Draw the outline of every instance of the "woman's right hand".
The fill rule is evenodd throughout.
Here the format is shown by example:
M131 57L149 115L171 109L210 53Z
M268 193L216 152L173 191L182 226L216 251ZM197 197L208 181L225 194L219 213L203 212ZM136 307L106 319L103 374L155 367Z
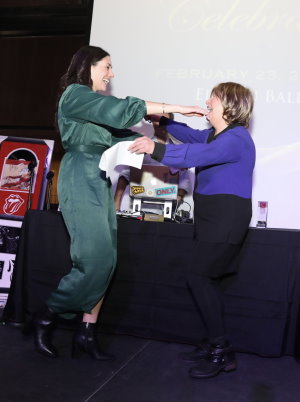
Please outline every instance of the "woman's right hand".
M180 113L185 116L192 117L192 116L201 117L205 116L208 114L208 110L200 107L198 106L182 106L182 110Z
M144 137L139 137L135 139L128 149L131 153L141 154L143 153L152 154L154 150L155 144L155 142L148 137L146 136L142 136Z
M163 103L159 103L150 101L145 101L147 111L146 116L159 116L172 113L179 113L186 116L195 116L202 117L208 115L208 110L204 109L199 106L187 106ZM152 122L152 117L151 120Z

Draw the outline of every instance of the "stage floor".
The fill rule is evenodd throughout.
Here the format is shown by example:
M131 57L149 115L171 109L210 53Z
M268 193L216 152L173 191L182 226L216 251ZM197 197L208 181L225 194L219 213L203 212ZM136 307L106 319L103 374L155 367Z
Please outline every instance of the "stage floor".
M99 334L100 340L105 349L116 355L116 361L107 363L94 361L87 356L75 360L70 358L70 350L72 331L60 329L55 335L54 340L61 356L56 359L48 359L34 352L31 338L25 341L19 328L8 325L0 325L0 351L1 357L0 400L4 402L153 402L271 402L279 401L299 402L300 389L299 374L299 365L291 355L278 358L269 358L243 353L238 354L238 370L230 373L222 373L217 377L205 380L196 380L188 377L189 364L184 363L177 358L178 353L193 349L190 345L163 342L128 336Z

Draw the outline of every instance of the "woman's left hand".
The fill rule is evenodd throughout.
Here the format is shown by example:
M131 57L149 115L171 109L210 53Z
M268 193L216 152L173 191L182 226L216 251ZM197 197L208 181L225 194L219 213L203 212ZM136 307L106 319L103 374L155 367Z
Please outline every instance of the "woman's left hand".
M152 154L154 150L155 144L153 140L146 136L142 136L144 137L140 137L134 140L133 144L130 145L128 149L131 153L135 153L139 154L143 153Z

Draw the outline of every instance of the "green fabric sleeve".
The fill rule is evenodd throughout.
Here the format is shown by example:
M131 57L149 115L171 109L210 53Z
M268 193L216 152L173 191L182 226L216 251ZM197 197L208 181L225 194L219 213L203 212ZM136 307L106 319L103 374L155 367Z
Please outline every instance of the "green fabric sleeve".
M133 126L143 119L146 114L146 105L144 100L134 97L129 96L123 99L117 98L113 96L106 96L92 90L87 86L76 84L72 84L66 89L61 98L60 103L60 113L67 118L83 122L89 122L106 125L116 128L127 128Z

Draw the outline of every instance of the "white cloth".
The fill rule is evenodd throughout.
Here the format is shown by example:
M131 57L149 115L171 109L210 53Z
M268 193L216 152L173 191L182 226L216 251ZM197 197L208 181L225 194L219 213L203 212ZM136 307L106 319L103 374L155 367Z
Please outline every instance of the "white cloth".
M172 168L170 168L170 170L174 175L178 170L179 174L179 179L178 188L183 189L187 192L189 192L191 186L189 173L188 170L183 170ZM143 162L143 164L150 165L157 165L161 166L163 165L159 162L151 158L151 156L147 154L145 154ZM130 181L130 170L127 166L123 168L119 175L125 177L125 178L129 183ZM166 144L173 144L172 140L168 137ZM154 135L151 139L154 141L157 141L157 139Z
M129 146L134 142L132 141L121 141L107 150L103 153L100 160L99 167L101 170L106 171L106 176L107 178L111 177L116 166L123 165L132 166L136 168L141 169L143 162L144 154L138 154L132 153L128 150Z

